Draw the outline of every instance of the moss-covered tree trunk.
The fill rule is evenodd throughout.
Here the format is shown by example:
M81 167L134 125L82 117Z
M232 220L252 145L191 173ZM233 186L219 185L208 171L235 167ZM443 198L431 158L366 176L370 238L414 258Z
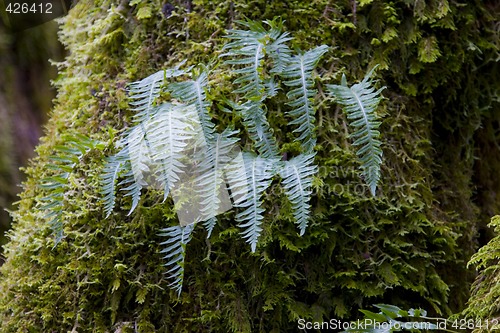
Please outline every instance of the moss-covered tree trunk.
M472 1L462 5L448 0L414 1L204 1L80 1L64 19L60 37L70 53L61 65L57 100L45 136L28 171L29 176L17 212L0 277L0 327L3 332L194 332L295 331L298 319L356 318L358 308L379 302L424 308L443 315L463 309L475 273L464 266L478 246L478 235L492 211L499 209L498 188L493 165L498 165L497 127L500 116L494 109L498 47L494 29L495 8L494 1ZM293 43L304 50L324 43L331 47L317 72L322 81L337 84L343 71L351 82L362 77L367 70L378 63L381 83L387 86L381 108L384 161L379 195L373 199L360 179L342 110L330 102L323 103L316 115L318 140L316 160L320 167L310 226L303 238L298 235L283 195L278 192L265 198L264 232L255 255L241 238L232 211L222 217L208 242L204 231L196 231L187 249L185 286L179 299L167 286L158 230L177 223L171 202L159 203L156 196L145 193L137 210L127 217L130 199L120 194L114 214L105 220L98 185L104 157L114 153L113 139L132 122L133 113L128 106L126 84L186 59L189 64L207 63L218 55L227 28L235 27L238 19L266 20L280 15L295 38ZM86 153L71 178L63 215L65 238L54 248L54 236L39 207L44 191L36 185L52 172L46 166L57 145L63 143L63 134L83 133L108 144L108 150ZM285 118L276 104L269 105L271 124L279 140L286 141ZM214 107L211 114L220 129L239 121ZM229 86L221 76L212 89L215 96L228 94Z

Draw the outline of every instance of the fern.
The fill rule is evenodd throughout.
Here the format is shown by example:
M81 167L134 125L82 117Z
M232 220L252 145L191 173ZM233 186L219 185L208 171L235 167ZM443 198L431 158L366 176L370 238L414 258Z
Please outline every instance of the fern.
M148 134L152 151L152 158L156 165L160 162L162 166L160 176L157 180L162 184L167 184L170 190L175 187L176 183L179 181L185 166L181 160L187 156L187 151L196 140L197 133L195 129L200 123L194 106L176 105L165 103L160 106L160 110L151 121L148 130Z
M120 152L106 159L104 170L102 174L100 179L101 187L101 193L103 196L105 215L106 218L109 217L115 206L116 196L116 188L117 182L122 173L126 172L131 170L129 158L127 149L121 149ZM129 168L125 167L129 165Z
M132 106L132 110L139 112L150 110L155 100L159 95L161 91L161 88L164 84L166 79L181 76L191 69L183 70L178 69L185 63L185 60L173 69L161 70L141 80L134 82L129 85L129 90L131 101L128 103Z
M239 21L237 22L250 30L229 30L229 34L225 37L232 40L223 47L224 53L220 56L230 58L224 62L229 65L236 65L241 66L233 72L240 75L233 83L241 85L233 93L243 93L244 97L250 100L261 100L261 97L266 90L262 73L266 51L266 47L270 47L270 51L275 63L275 71L278 72L285 66L286 56L290 53L284 43L289 40L288 33L281 33L282 23L279 21L264 21L271 28L267 31L260 22L246 21Z
M195 181L201 206L201 221L206 221L205 226L208 232L207 239L211 234L216 222L215 216L221 212L227 210L222 207L221 196L226 190L224 177L225 170L233 158L235 145L239 138L231 137L239 132L227 129L221 134L216 134L213 144L209 144L207 149L201 151L200 162L198 169L199 175Z
M164 259L168 260L165 266L172 267L164 274L167 274L169 279L173 280L168 286L177 291L178 296L180 296L184 278L184 267L186 250L186 246L191 239L191 234L196 224L191 224L186 226L174 226L162 229L160 235L158 236L167 237L166 241L159 243L166 247L160 252L165 254Z
M198 75L195 80L173 83L168 85L168 89L171 93L173 97L183 102L196 107L203 131L205 137L208 142L214 139L214 129L215 127L208 112L211 103L206 100L206 91L208 88L208 71L205 69Z
M251 246L252 252L255 252L257 243L262 230L261 225L263 218L262 214L264 210L261 206L261 198L265 190L270 186L274 172L274 165L276 161L258 156L252 153L246 152L243 155L244 169L232 167L228 171L232 185L231 190L234 198L238 198L235 202L235 206L244 209L236 215L236 219L240 224L238 225L246 230L242 232L243 236Z
M114 184L121 170L125 171L124 178L118 185L126 186L120 190L127 192L124 196L131 196L132 202L129 215L134 211L140 200L142 189L148 185L158 185L164 192L164 199L179 180L185 166L181 161L186 155L185 151L195 135L193 130L194 124L199 123L194 106L174 105L170 103L164 103L152 110L144 110L139 114L144 120L127 131L121 143L122 149L115 157L110 159L101 178L103 190L106 215L108 215L114 206L115 196ZM147 175L153 176L154 184L148 183L146 179ZM148 118L141 113L150 113L152 117Z
M230 58L224 62L230 65L238 65L243 66L233 72L242 75L233 82L242 86L234 91L236 93L244 93L246 98L258 98L264 90L263 80L260 74L262 70L262 64L264 57L264 50L267 43L266 31L260 23L239 21L240 24L250 28L250 31L242 30L230 30L226 37L232 41L226 44L222 50L227 52L220 56Z
M234 206L239 208L235 218L242 231L242 235L254 253L262 231L263 215L262 198L277 172L282 180L281 184L291 204L293 215L301 236L305 233L311 213L312 179L318 168L314 165L315 129L315 95L313 72L320 59L329 49L325 45L294 55L286 44L291 38L287 32L283 32L283 22L278 20L259 23L250 21L238 22L248 30L229 30L227 37L229 41L223 48L224 63L234 68L237 103L223 98L231 108L239 114L258 155L250 152L241 153L235 148L238 141L237 132L229 128L218 134L209 114L211 103L208 99L210 69L205 67L183 70L178 69L182 64L172 69L158 72L142 80L130 84L131 108L138 112L134 117L134 126L126 131L119 144L120 150L116 155L108 159L101 178L105 215L109 216L115 206L117 186L132 198L130 215L138 205L145 185L159 185L164 193L164 201L170 192L181 225L162 229L162 236L169 237L162 244L172 288L180 293L182 289L186 246L190 239L195 223L202 222L210 238L217 221L216 215L231 208L226 180L229 186ZM380 100L380 90L376 91L371 87L372 69L361 83L348 87L344 76L341 85L328 85L329 91L344 108L351 126L356 130L352 134L364 175L373 195L380 177L381 152L378 128L380 123L374 112ZM285 86L290 124L295 125L296 141L301 143L304 153L287 161L280 161L280 150L266 115L265 100L278 94L282 80ZM155 106L156 100L165 87L174 101ZM46 186L58 189L68 181L63 175ZM165 79L190 74L191 80L170 83ZM54 196L62 195L55 191Z
M300 132L300 136L295 140L301 142L306 152L311 152L315 145L314 132L315 112L313 99L316 95L317 90L313 89L314 83L312 76L312 72L316 66L323 54L328 51L327 45L321 45L307 52L294 56L290 59L288 64L281 74L283 78L288 80L283 83L293 89L286 94L289 101L287 104L293 109L286 113L294 118L289 124L300 126L292 132Z
M355 139L352 145L359 146L357 153L361 163L362 172L365 179L370 188L371 194L375 196L377 184L380 178L380 166L382 162L382 155L381 142L379 139L380 133L378 129L380 122L375 112L378 105L382 98L380 94L384 87L376 91L372 86L373 83L371 77L376 67L366 74L362 82L355 84L349 88L344 74L340 85L327 85L330 92L336 99L338 103L342 105L350 124L356 130L350 135Z
M127 132L126 138L125 149L129 156L130 167L126 175L125 182L120 184L121 185L125 184L129 185L121 190L128 192L124 196L132 196L132 204L129 215L134 211L138 204L141 196L141 189L148 185L145 179L145 175L150 171L149 166L151 159L151 146L148 139L147 130L144 123L141 123L133 127Z
M236 106L242 115L243 117L243 122L248 132L250 137L254 142L259 153L266 158L276 158L279 154L278 148L276 140L272 134L270 126L268 122L261 104L252 101L248 101L242 105Z
M90 139L84 135L76 134L75 135L63 137L64 144L55 147L56 155L50 157L51 162L46 166L50 169L53 170L55 174L40 181L39 187L50 193L40 199L43 204L38 208L47 212L44 216L52 230L55 236L56 245L63 238L63 225L62 218L64 213L65 201L65 194L69 184L69 179L71 174L79 163L81 158L92 149L103 149L103 145L98 141Z
M291 50L286 44L291 38L288 32L282 32L283 28L283 22L275 20L269 23L271 28L269 34L272 41L267 48L269 55L273 61L272 65L271 74L280 74L284 71L288 64L290 60L291 54Z
M300 155L288 161L285 161L282 168L280 168L279 172L285 192L292 205L293 213L294 216L299 228L301 237L304 234L307 227L310 214L310 206L309 202L311 197L312 191L311 192L312 177L317 171L317 166L313 165L314 159L314 154L308 154L306 155Z

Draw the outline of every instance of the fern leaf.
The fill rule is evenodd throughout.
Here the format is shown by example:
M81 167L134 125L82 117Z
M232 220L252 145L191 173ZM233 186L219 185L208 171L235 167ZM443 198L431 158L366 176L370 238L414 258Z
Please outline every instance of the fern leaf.
M272 68L270 73L275 74L280 74L284 71L288 64L290 60L291 55L291 51L286 43L293 39L288 32L282 32L283 28L283 21L278 18L278 19L271 21L265 21L270 27L269 36L270 34L271 42L267 47L268 53L273 61Z
M278 146L272 132L261 103L249 101L241 105L236 105L237 108L243 116L243 122L248 132L251 139L253 140L258 151L264 158L276 158L279 154Z
M44 218L47 222L55 238L55 244L59 243L63 236L63 227L62 218L64 207L64 194L67 189L69 173L64 173L64 174L43 179L39 187L43 189L48 190L50 194L43 197L40 200L42 204L38 209L45 211Z
M64 144L55 147L56 155L50 157L51 163L48 164L49 169L53 170L54 175L45 178L40 181L39 187L49 193L40 199L41 204L38 209L46 211L44 217L47 221L55 236L55 240L56 246L63 236L63 224L62 220L65 206L65 194L69 184L69 178L74 169L80 161L81 157L87 153L92 149L104 149L103 144L96 140L93 140L81 134L67 135L62 138Z
M123 175L124 179L117 184L121 191L125 192L124 196L129 196L132 198L132 202L130 210L128 214L129 216L133 212L138 205L141 197L141 190L145 184L136 181L136 173L134 173L130 160L127 160L124 165L124 169L127 172Z
M163 258L167 260L165 266L171 268L164 274L168 274L168 279L173 280L168 286L176 291L179 297L181 292L184 278L184 267L186 251L186 247L191 239L191 235L194 228L195 224L191 224L186 226L174 226L162 229L160 235L158 236L167 237L166 241L159 243L166 247L160 252L165 254Z
M195 106L197 111L206 140L209 141L213 140L215 127L208 112L212 103L206 100L206 90L208 90L208 74L207 70L203 70L196 78L195 80L173 83L167 86L173 97L187 104Z
M217 218L215 217L211 217L213 218L208 218L207 220L203 222L203 225L205 229L207 232L207 239L209 239L217 223Z
M141 122L127 131L121 144L128 155L128 161L123 161L121 166L126 172L123 179L118 185L122 186L121 190L126 192L125 196L132 196L132 203L129 215L135 210L140 200L142 189L148 185L157 186L164 191L164 200L180 178L184 164L180 161L187 156L185 151L195 135L193 131L194 123L199 123L194 106L176 105L165 103L152 109L150 118L146 118ZM108 182L104 184L106 188L102 191L108 194L113 191L111 182L112 178L108 178ZM112 207L108 201L108 208ZM110 196L110 200L115 198Z
M129 161L129 155L127 149L121 149L117 154L110 157L106 159L105 166L102 174L100 179L101 189L101 193L103 197L105 216L107 219L115 207L116 195L116 186L119 178L121 174L125 171L129 171L125 167Z
M129 103L134 111L140 112L149 110L153 105L153 103L160 93L165 80L165 79L180 76L184 74L191 69L183 70L178 69L186 62L184 61L172 69L161 70L141 80L132 83L128 85L131 100Z
M310 206L309 202L312 194L311 187L313 175L317 172L317 166L313 164L314 160L314 154L309 154L305 155L300 155L288 161L285 161L282 168L280 168L279 172L285 192L292 205L293 213L296 222L299 228L301 237L303 235L307 227L310 214Z
M244 94L245 98L252 100L259 99L265 91L264 79L262 74L266 48L270 46L271 55L275 64L275 71L278 72L283 68L286 61L286 56L290 53L283 44L289 40L288 33L281 33L282 26L275 21L265 21L265 23L271 27L268 31L260 22L244 21L238 21L239 24L248 28L250 30L229 30L229 34L225 37L232 40L223 47L223 51L227 51L220 56L229 58L224 62L229 65L236 65L241 67L233 71L240 76L233 82L241 86L233 92Z
M261 206L261 198L265 190L270 186L274 172L274 168L275 160L263 158L252 153L246 152L243 155L244 169L239 169L231 168L228 170L229 176L232 180L231 192L234 198L241 198L235 201L235 206L244 209L236 215L236 219L239 223L240 227L245 229L242 233L243 237L251 246L252 252L255 252L257 243L262 230L261 226L264 210Z
M138 204L141 196L141 192L144 187L148 185L145 179L150 170L149 166L151 163L151 148L148 141L146 124L140 123L133 127L126 132L124 140L121 144L124 148L123 152L128 154L128 161L123 165L127 172L123 181L118 184L121 185L127 185L126 187L121 189L121 190L126 192L125 196L132 196L132 203L131 208L128 214L129 215L134 211Z
M285 84L292 89L286 94L289 101L287 104L293 109L286 113L294 119L289 124L300 126L292 132L299 133L299 137L295 140L301 142L306 152L312 152L316 142L314 136L315 109L313 100L317 91L313 89L314 81L312 77L312 73L320 59L328 50L327 45L321 45L307 52L291 57L286 68L282 71L281 76L286 79Z
M336 99L339 104L342 105L350 124L354 131L351 135L354 139L353 145L358 146L357 154L361 163L362 172L365 179L370 188L371 194L375 196L377 184L380 178L380 166L382 162L382 155L381 142L379 139L380 133L378 129L380 122L375 112L382 98L380 94L384 87L376 91L372 85L373 83L371 77L376 66L366 75L362 82L348 87L345 76L343 75L341 85L327 85L330 92Z
M194 106L176 105L165 103L159 107L159 111L150 121L148 128L148 136L151 146L152 158L155 163L161 162L163 166L162 170L164 171L158 180L163 184L168 184L168 188L171 190L179 180L185 166L182 160L189 156L186 151L195 143L198 134L195 129L200 123Z
M201 207L200 215L201 215L200 221L207 221L205 225L208 233L209 238L216 222L215 216L224 211L230 209L230 202L225 202L223 194L227 193L224 177L226 167L231 161L235 154L235 146L239 139L232 136L239 132L227 129L221 134L216 134L213 143L209 143L206 148L201 153L199 159L198 172L199 176L195 180L196 185Z

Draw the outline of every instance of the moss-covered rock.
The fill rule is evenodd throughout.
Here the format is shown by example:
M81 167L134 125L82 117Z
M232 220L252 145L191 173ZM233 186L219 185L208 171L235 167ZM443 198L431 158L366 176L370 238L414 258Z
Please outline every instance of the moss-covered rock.
M475 194L475 182L492 191L498 190L497 183L475 177L476 136L487 142L497 142L495 137L479 135L482 122L497 121L499 116L489 111L495 92L491 75L497 49L493 32L493 3L478 2L460 5L446 0L418 1L282 1L179 1L171 4L158 1L80 1L64 19L60 36L70 53L59 66L58 98L44 137L31 164L6 250L6 262L0 270L0 327L3 332L104 332L289 331L297 328L297 319L354 318L357 308L379 301L423 307L445 315L463 308L473 274L464 267L476 247L477 229L484 225L481 208L483 198ZM318 72L321 81L337 84L343 71L351 81L362 78L368 68L380 63L379 76L387 89L381 106L384 160L380 195L373 199L360 179L341 110L327 101L317 112L319 178L313 203L313 218L305 235L299 238L284 196L279 191L265 197L266 214L263 237L255 255L241 238L231 212L222 217L209 242L200 229L188 246L184 289L179 299L167 288L157 232L160 228L177 223L170 201L163 204L151 193L146 193L134 215L127 216L130 200L120 197L114 215L104 220L98 181L104 157L112 153L112 142L132 121L125 90L127 83L184 60L191 64L213 60L224 42L224 31L244 16L258 20L269 19L281 15L297 46L306 49L323 43L332 47ZM36 203L46 194L36 185L52 171L45 167L62 134L84 133L109 144L108 151L91 151L77 166L65 204L64 224L65 237L55 248L50 229ZM270 112L271 124L280 143L291 141L285 129L286 120L280 112ZM239 121L214 109L212 115L220 129ZM229 83L221 73L212 93L216 96L230 93ZM488 201L489 209L498 209L497 198ZM269 110L281 110L278 103L269 105Z

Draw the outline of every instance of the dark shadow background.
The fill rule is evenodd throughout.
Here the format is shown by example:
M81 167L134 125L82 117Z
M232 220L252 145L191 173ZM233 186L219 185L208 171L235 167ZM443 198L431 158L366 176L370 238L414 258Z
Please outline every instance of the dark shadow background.
M56 93L50 82L57 77L56 67L48 60L61 61L64 57L63 48L58 41L57 35L58 25L54 20L35 27L19 31L11 31L0 19L0 244L4 244L6 240L5 232L10 227L10 217L6 210L12 208L13 203L17 200L17 194L21 189L19 185L23 180L23 173L18 169L26 164L33 155L35 147L42 133L42 127L46 119Z

